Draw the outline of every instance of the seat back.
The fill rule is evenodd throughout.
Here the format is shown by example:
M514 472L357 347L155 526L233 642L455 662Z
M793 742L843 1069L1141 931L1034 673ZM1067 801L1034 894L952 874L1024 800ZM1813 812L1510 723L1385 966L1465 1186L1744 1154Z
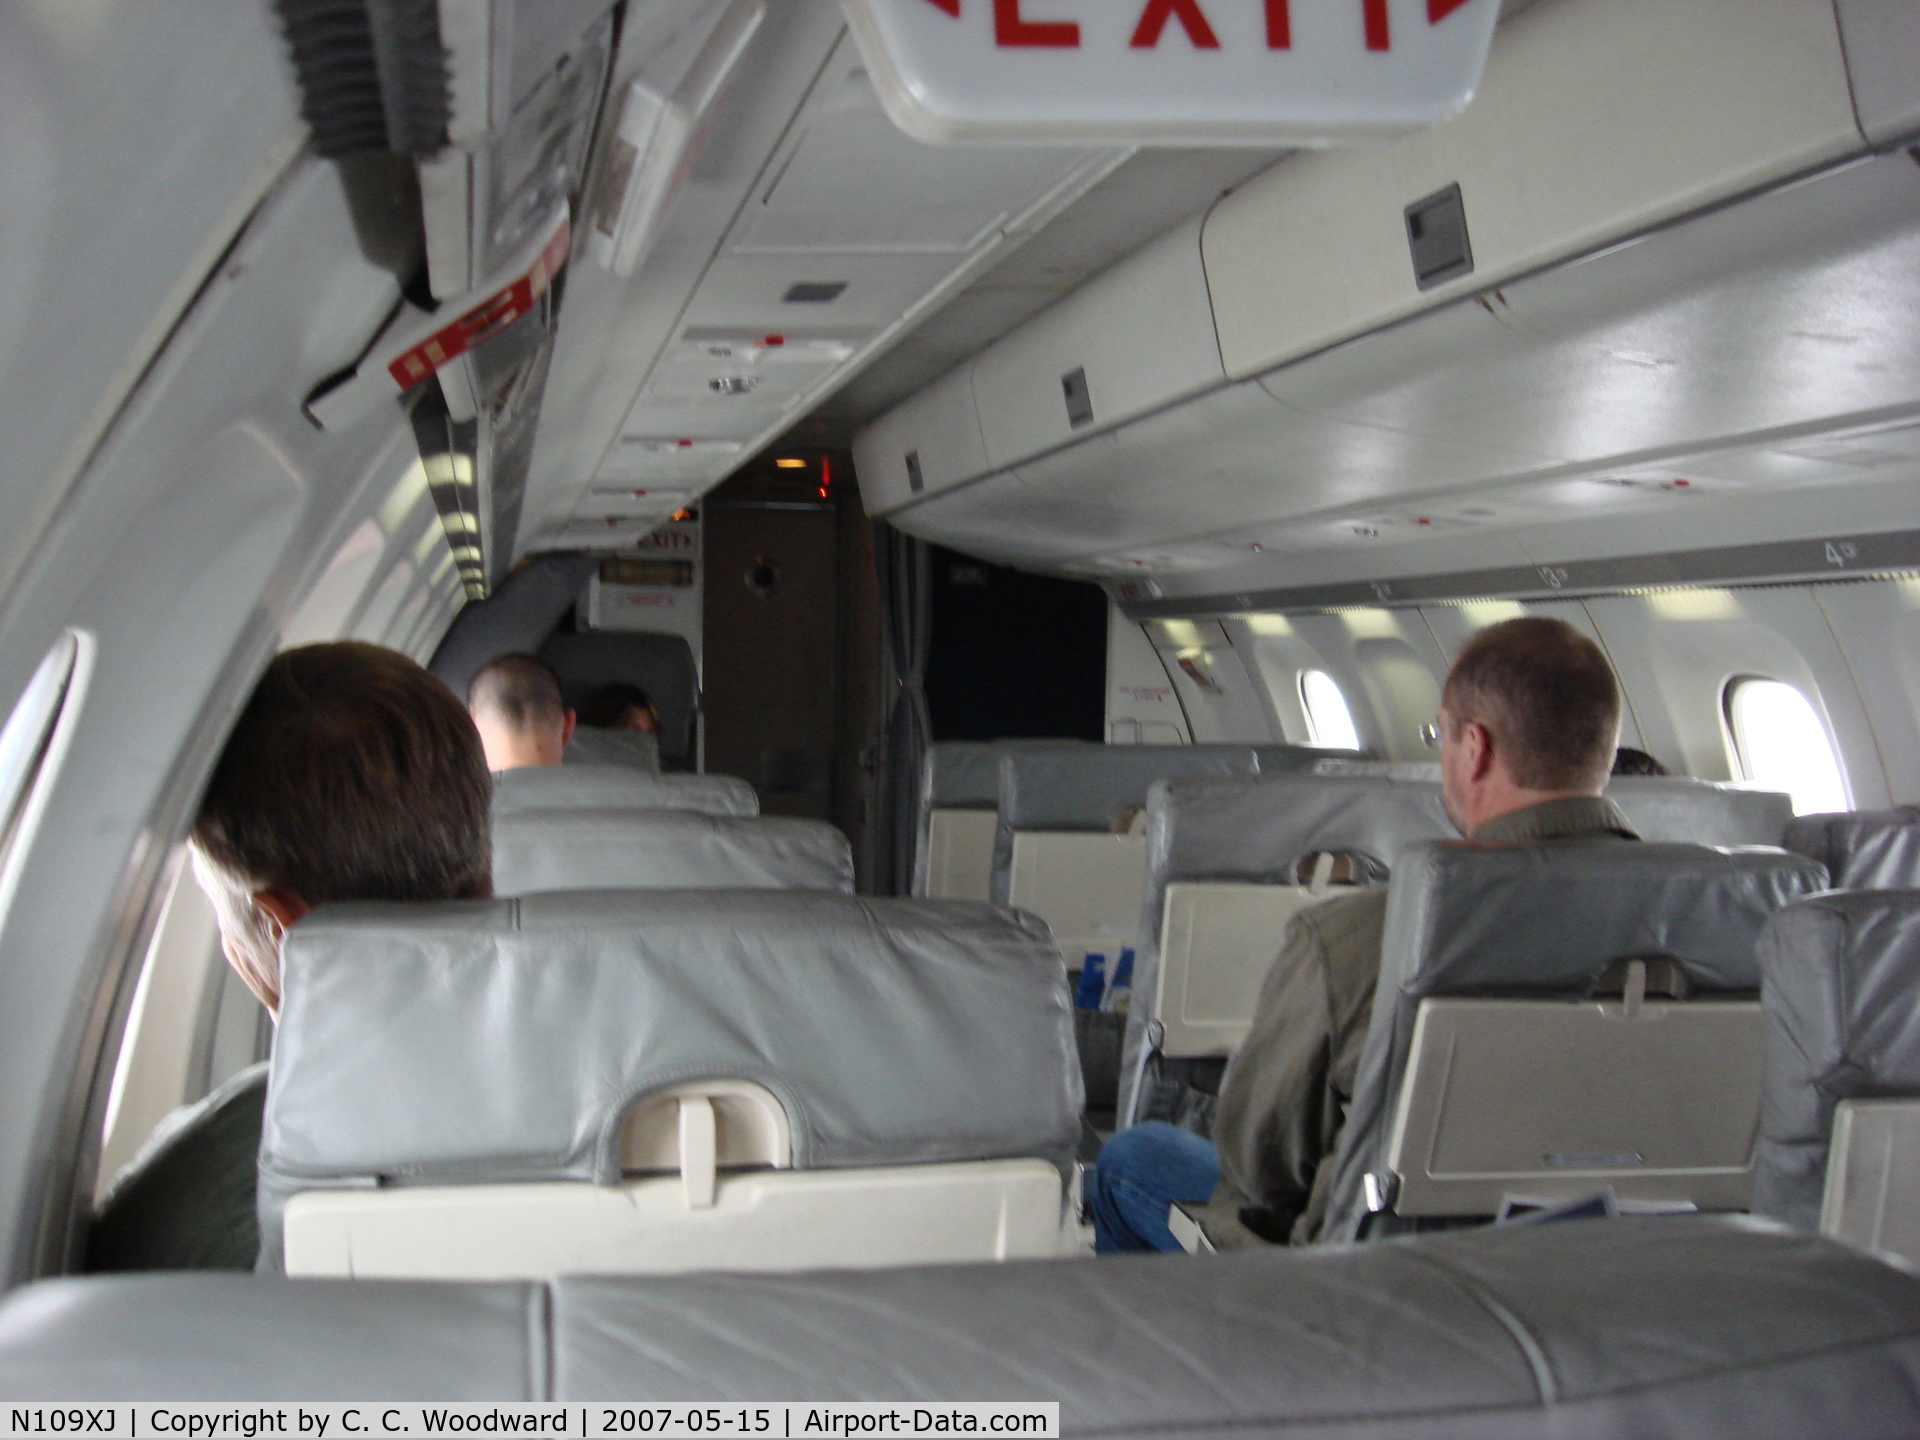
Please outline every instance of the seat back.
M1172 1059L1226 1058L1236 1051L1249 1030L1261 985L1279 949L1279 938L1298 911L1331 896L1325 885L1264 884L1178 880L1164 887L1164 904L1157 943L1159 960L1152 995L1137 1002L1153 1016L1149 1035L1156 1053Z
M526 767L495 773L492 812L495 817L528 810L603 809L687 810L716 815L753 816L759 814L759 797L748 782L726 775L651 774L631 765L567 764Z
M1787 825L1782 845L1826 865L1833 888L1849 890L1890 890L1920 887L1920 806L1905 806L1887 810L1814 814L1797 817Z
M1147 1117L1154 1056L1225 1056L1243 1039L1265 973L1278 953L1286 923L1294 912L1317 899L1298 873L1300 862L1314 852L1361 856L1371 877L1384 878L1395 855L1406 843L1451 834L1436 778L1399 778L1375 766L1332 765L1323 761L1310 773L1170 780L1154 785L1148 799L1144 885L1131 1005L1128 1013L1119 1113L1122 1125Z
M993 853L996 824L996 813L990 808L938 808L927 812L917 867L914 894L931 899L962 899L986 901L991 898Z
M1755 944L1768 917L1780 907L1821 889L1825 872L1817 864L1779 850L1721 850L1702 846L1596 838L1522 846L1476 846L1466 841L1419 842L1403 851L1391 880L1377 990L1335 1165L1324 1238L1357 1239L1369 1215L1391 1205L1398 1180L1388 1166L1388 1146L1396 1113L1410 1116L1433 1101L1427 1085L1446 1086L1445 1066L1422 1067L1420 1090L1407 1090L1415 1031L1423 1001L1443 997L1499 998L1538 1005L1542 1026L1566 1018L1556 1007L1584 1003L1611 969L1658 959L1698 1001L1749 999L1760 987ZM1534 1122L1526 1119L1530 1092L1551 1092L1557 1059L1516 1045L1494 1053L1504 1080L1484 1087L1487 1125L1518 1133ZM1632 1172L1644 1167L1628 1160L1618 1166L1542 1164L1513 1178L1493 1176L1503 1186L1550 1197L1582 1193L1604 1177L1633 1190ZM1561 1156L1625 1156L1635 1148L1621 1141L1554 1141ZM1612 1032L1620 1041L1609 1064L1629 1067L1645 1030L1621 1025ZM1660 1082L1671 1106L1690 1105L1687 1075L1677 1070ZM1663 1151L1663 1171L1689 1166ZM1676 1199L1663 1182L1646 1199ZM1721 1191L1684 1197L1713 1204ZM1750 1093L1744 1103L1757 1118L1758 1093ZM1652 1024L1642 1008L1632 1027Z
M1067 739L1016 739L989 741L944 741L929 746L923 765L918 814L916 859L913 894L927 898L990 900L1000 759L1007 753L1090 747L1092 742Z
M316 912L289 934L284 960L285 993L262 1143L260 1209L265 1254L309 1273L494 1276L585 1269L787 1266L994 1257L1061 1244L1063 1187L1078 1139L1081 1089L1059 956L1038 924L982 905L741 890L573 893L423 906L339 905ZM734 1160L780 1168L719 1174ZM785 1115L780 1140L765 1095Z
M659 744L656 736L644 732L579 725L565 748L562 763L568 765L626 765L654 775L661 772Z
M1791 798L1783 793L1749 789L1681 776L1614 776L1604 794L1622 810L1642 840L1730 847L1751 845L1778 846L1792 817Z
M713 816L690 810L564 810L514 812L497 817L493 826L494 893L505 897L543 891L607 889L808 889L853 893L854 873L850 844L840 830L824 822L786 818Z
M546 1401L545 1414L506 1412L531 1430L591 1401L639 1407L689 1393L711 1406L783 1400L846 1411L847 1400L913 1405L945 1419L957 1394L1058 1403L1064 1434L1366 1436L1374 1440L1508 1440L1544 1436L1686 1436L1690 1440L1750 1440L1756 1436L1892 1437L1920 1434L1920 1276L1828 1240L1718 1219L1484 1227L1320 1254L1280 1248L1155 1263L1024 1264L801 1275L573 1276L543 1283L348 1284L204 1273L72 1277L19 1287L0 1298L0 1398L10 1402L212 1401L382 1402L393 1426L423 1430L419 1401Z
M1722 846L1782 845L1782 834L1793 817L1789 795L1681 776L1615 776L1610 779L1604 794L1619 807L1642 840ZM1436 763L1381 762L1328 759L1314 766L1315 773L1329 776L1394 778L1403 781L1440 783L1440 769Z
M1820 1223L1820 1233L1920 1265L1920 1097L1899 1099L1841 1101L1836 1108Z
M1849 1100L1920 1098L1920 890L1833 892L1797 903L1773 918L1758 944L1766 1015L1765 1084L1755 1202L1756 1211L1810 1230L1819 1222L1837 1106Z
M1399 1216L1496 1215L1508 1198L1550 1200L1606 1185L1627 1202L1674 1204L1704 1210L1743 1210L1749 1201L1760 1084L1762 1014L1757 1000L1647 1001L1631 979L1624 997L1575 1003L1483 998L1426 998L1417 1009L1404 1084L1397 1099L1385 1151L1385 1173L1393 1177L1392 1210ZM1644 984L1645 962L1633 961L1640 984Z
M1133 943L1140 911L1145 846L1139 833L1125 834L1130 813L1140 811L1155 780L1177 776L1257 774L1260 761L1251 746L1105 746L1004 754L1001 764L992 882L994 902L1031 911L1049 922L1071 969L1090 951L1108 952Z

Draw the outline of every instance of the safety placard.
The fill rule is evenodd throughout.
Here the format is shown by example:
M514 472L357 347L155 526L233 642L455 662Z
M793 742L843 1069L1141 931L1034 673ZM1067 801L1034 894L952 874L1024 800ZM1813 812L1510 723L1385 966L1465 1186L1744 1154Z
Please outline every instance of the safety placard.
M1433 124L1464 109L1479 82L1498 17L1499 0L843 0L883 104L898 126L924 141L1311 146L1389 138Z

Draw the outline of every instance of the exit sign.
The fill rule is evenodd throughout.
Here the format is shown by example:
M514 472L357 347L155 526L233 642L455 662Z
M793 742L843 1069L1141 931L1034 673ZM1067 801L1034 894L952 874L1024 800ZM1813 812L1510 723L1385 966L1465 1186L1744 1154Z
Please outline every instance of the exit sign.
M922 140L1193 145L1314 146L1388 138L1433 124L1464 109L1479 81L1498 16L1499 0L842 0L886 111L901 128Z

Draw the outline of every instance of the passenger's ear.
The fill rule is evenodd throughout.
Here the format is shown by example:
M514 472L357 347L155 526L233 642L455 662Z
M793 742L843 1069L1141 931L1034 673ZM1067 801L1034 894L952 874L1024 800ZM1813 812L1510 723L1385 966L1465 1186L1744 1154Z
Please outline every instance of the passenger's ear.
M256 910L263 918L276 946L283 940L287 931L313 908L305 899L283 887L260 889L252 893L251 900Z
M563 748L570 742L574 735L577 723L576 712L568 708L564 713L562 736L562 744Z
M1487 778L1493 770L1496 757L1492 731L1479 721L1467 721L1461 725L1460 743L1464 753L1466 775L1472 780L1477 781Z

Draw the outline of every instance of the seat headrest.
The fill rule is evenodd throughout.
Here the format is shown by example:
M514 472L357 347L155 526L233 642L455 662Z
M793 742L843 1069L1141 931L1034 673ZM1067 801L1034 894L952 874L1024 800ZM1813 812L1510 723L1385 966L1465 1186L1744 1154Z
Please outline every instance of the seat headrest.
M631 765L566 764L517 768L495 774L492 812L495 817L530 810L627 808L688 810L717 815L753 816L759 813L758 796L746 781L720 774L674 775L651 774Z
M1380 761L1342 758L1336 751L1333 758L1319 758L1311 767L1314 774L1329 777L1363 778L1367 777L1384 778L1413 783L1440 784L1441 770L1437 762L1414 762Z
M1780 850L1725 850L1702 846L1600 838L1511 846L1456 841L1420 842L1403 849L1390 883L1377 988L1340 1148L1325 1232L1326 1239L1353 1239L1365 1213L1364 1176L1377 1170L1385 1146L1388 1114L1399 1091L1420 1001L1428 996L1474 994L1576 997L1588 993L1603 971L1618 959L1671 958L1697 991L1753 991L1761 984L1754 946L1770 914L1826 885L1822 866Z
M998 801L1001 757L1010 753L1037 753L1050 750L1087 748L1094 742L1069 739L1018 739L987 741L948 741L935 743L928 748L923 774L922 808L994 808Z
M1747 789L1683 776L1619 776L1611 779L1604 794L1621 809L1643 840L1718 846L1780 845L1782 835L1792 817L1791 798L1783 793Z
M1334 762L1360 764L1365 762L1362 752L1305 745L1281 744L1260 744L1253 746L1263 774L1278 774L1299 771L1317 772L1321 766Z
M1403 850L1391 884L1380 982L1382 995L1418 996L1504 989L1576 995L1612 960L1661 956L1677 960L1695 987L1706 990L1754 990L1761 984L1754 948L1762 927L1775 909L1825 887L1822 867L1780 850L1726 850L1703 846L1601 838L1530 845L1478 845L1464 841L1427 841Z
M579 725L565 749L562 764L624 765L654 774L661 773L658 736L644 732Z
M788 1110L796 1168L823 1168L1037 1155L1069 1166L1078 1139L1081 1084L1061 958L1041 923L975 903L865 899L810 891L574 892L434 905L350 904L323 907L291 930L282 953L284 994L261 1150L261 1225L268 1256L278 1257L279 1215L290 1194L324 1185L617 1179L620 1119L633 1099L668 1084L721 1076L763 1084Z
M1920 806L1905 806L1887 810L1814 814L1794 818L1786 827L1782 845L1826 865L1834 888L1853 890L1888 890L1920 886Z
M1791 800L1784 794L1754 790L1683 776L1618 776L1610 779L1604 794L1618 805L1643 840L1720 846L1761 845L1776 846L1791 815ZM1348 778L1383 777L1408 782L1440 783L1440 768L1437 763L1351 761L1336 759L1321 761L1312 768L1317 775Z
M1316 773L1286 773L1269 776L1170 780L1156 784L1148 797L1148 890L1159 892L1170 879L1247 880L1265 883L1289 883L1295 861L1313 850L1364 854L1389 869L1400 848L1417 840L1439 839L1456 834L1442 806L1438 783L1376 774L1329 776Z
M1810 1228L1818 1223L1834 1108L1844 1098L1920 1095L1920 890L1829 893L1787 907L1771 918L1758 943L1767 1027L1761 1129L1754 1204L1755 1211Z
M716 816L685 810L561 810L508 812L493 823L493 870L495 895L512 896L544 891L604 889L791 889L854 892L854 868L847 838L831 824L804 819Z
M1105 830L1111 826L1117 809L1144 805L1153 782L1166 778L1258 774L1260 762L1251 745L1092 745L1063 750L1003 753L1000 762L999 810L1004 823L1013 830Z

